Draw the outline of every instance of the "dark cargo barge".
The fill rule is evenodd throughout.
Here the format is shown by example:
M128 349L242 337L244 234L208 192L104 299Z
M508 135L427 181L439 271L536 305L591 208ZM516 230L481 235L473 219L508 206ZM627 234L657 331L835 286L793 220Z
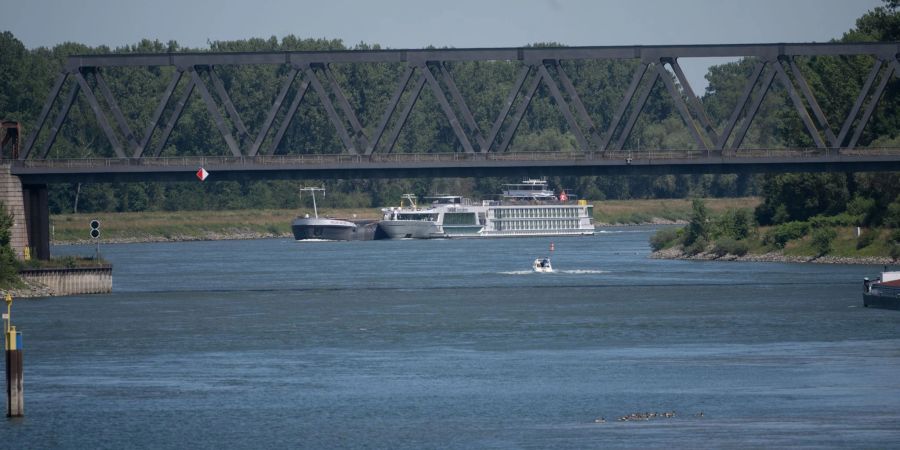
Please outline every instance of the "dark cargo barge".
M864 287L863 302L865 307L872 307L885 309L900 310L900 271L890 272L886 271L882 273L881 277L874 280L864 279Z
M327 218L309 217L295 218L292 224L292 232L296 240L336 240L341 241L364 240L371 240L378 239L380 230L377 220L348 220Z
M314 187L302 187L299 192L307 192L311 194L314 213L312 218L308 213L303 217L297 217L291 224L292 232L296 240L319 240L338 241L371 240L380 238L384 233L379 229L377 220L351 220L332 218L319 218L316 202L315 192L324 192L324 188Z

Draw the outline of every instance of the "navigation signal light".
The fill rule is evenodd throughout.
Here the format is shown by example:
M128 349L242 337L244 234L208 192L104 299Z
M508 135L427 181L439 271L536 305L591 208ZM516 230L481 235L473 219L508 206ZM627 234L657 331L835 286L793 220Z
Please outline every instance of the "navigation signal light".
M201 167L196 173L197 178L201 181L205 181L205 180L209 175L209 174L205 169Z
M90 229L90 234L91 238L95 239L99 238L100 234L100 221L96 219L95 219L90 222L91 231Z

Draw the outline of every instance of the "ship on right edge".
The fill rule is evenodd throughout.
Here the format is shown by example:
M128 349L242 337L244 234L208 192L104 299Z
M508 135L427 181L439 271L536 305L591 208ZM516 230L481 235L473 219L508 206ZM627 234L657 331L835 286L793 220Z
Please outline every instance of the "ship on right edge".
M864 278L864 287L863 302L865 307L870 307L896 310L900 310L900 271L883 271L880 278L872 280Z

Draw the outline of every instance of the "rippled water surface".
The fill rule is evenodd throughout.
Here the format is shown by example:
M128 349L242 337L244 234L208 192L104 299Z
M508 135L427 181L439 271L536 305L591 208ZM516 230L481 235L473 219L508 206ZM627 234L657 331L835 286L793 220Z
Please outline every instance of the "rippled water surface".
M861 307L861 279L882 269L870 266L664 261L647 259L650 228L617 228L586 238L339 242L302 243L280 240L104 245L102 251L114 264L114 294L16 301L12 315L25 337L25 418L0 422L0 440L12 448L180 448L353 447L386 448L835 447L888 448L900 444L900 313ZM554 274L530 273L531 260L545 255L552 240ZM621 415L674 412L674 417L619 421ZM57 247L54 254L92 254L92 247Z

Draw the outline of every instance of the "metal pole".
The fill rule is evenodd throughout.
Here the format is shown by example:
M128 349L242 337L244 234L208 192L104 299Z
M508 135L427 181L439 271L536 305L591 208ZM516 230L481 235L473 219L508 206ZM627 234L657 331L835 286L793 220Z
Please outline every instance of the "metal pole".
M21 345L21 335L11 323L11 305L13 300L11 295L7 292L5 299L7 306L7 313L2 316L5 322L4 332L5 338L7 412L7 417L19 417L24 415L23 384L23 359Z

